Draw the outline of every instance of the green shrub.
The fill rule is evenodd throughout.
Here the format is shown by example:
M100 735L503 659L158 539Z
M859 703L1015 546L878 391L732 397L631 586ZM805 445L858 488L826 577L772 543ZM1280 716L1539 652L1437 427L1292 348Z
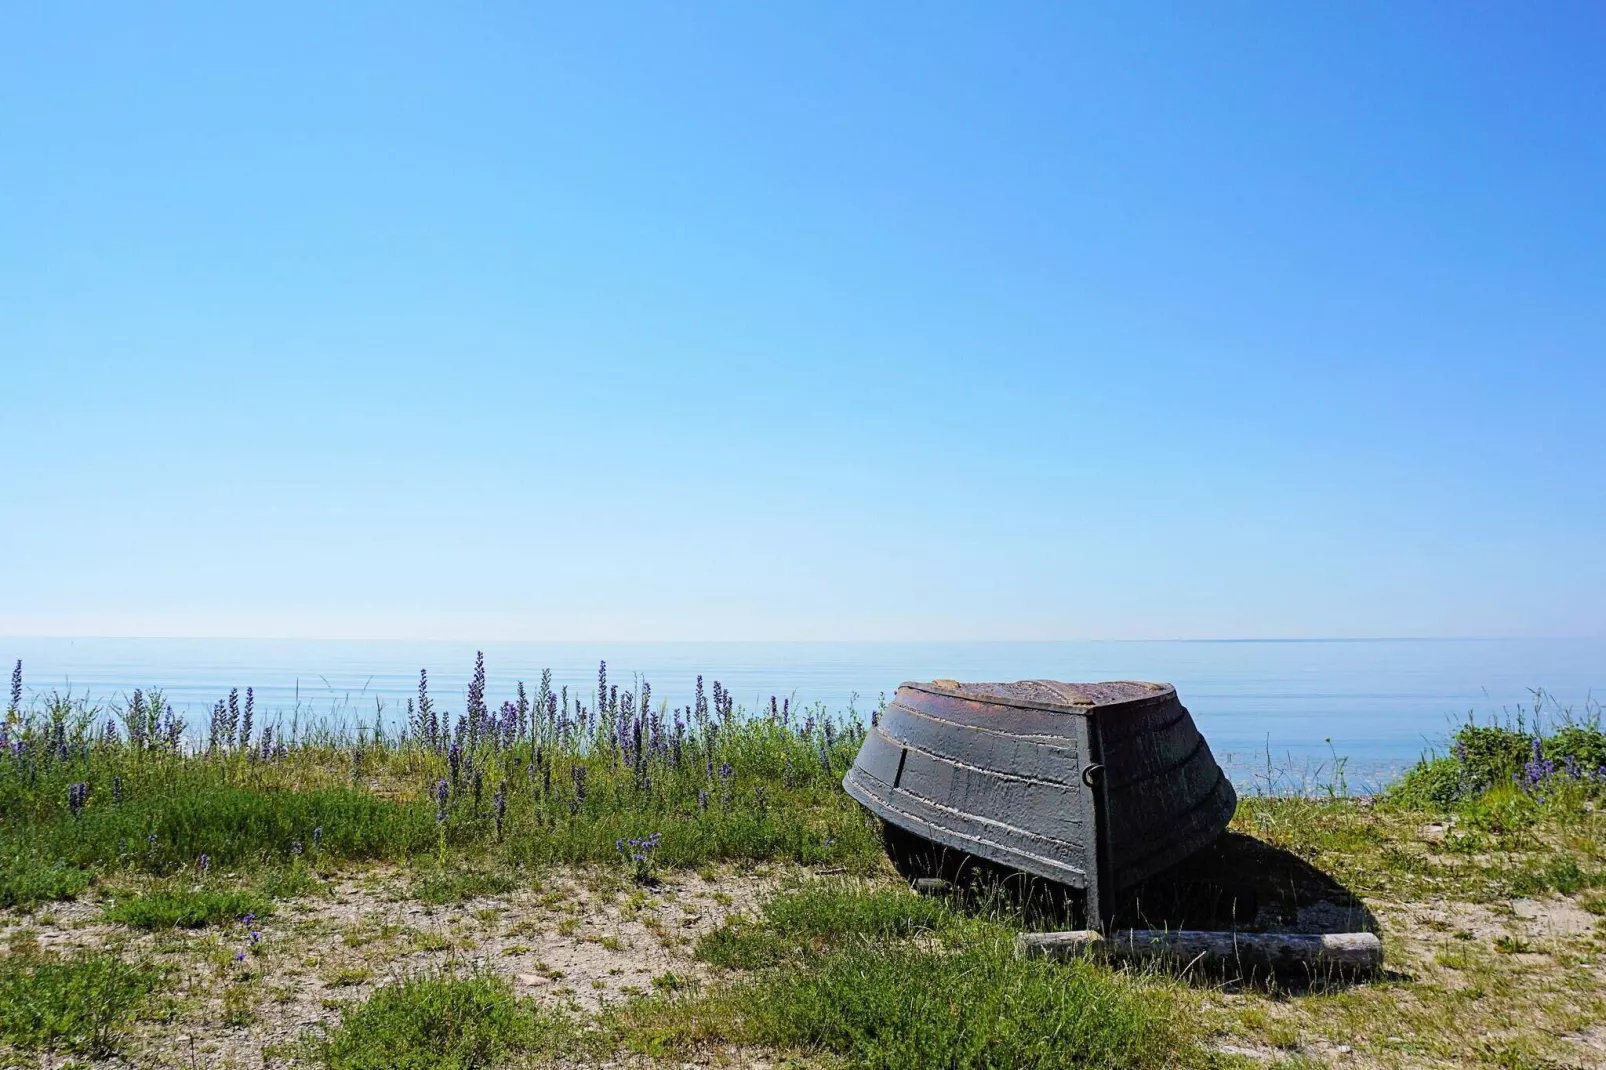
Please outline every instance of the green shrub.
M1400 804L1416 809L1433 810L1449 808L1462 797L1465 782L1460 761L1454 757L1426 757L1405 773L1390 789L1389 795Z
M112 1050L119 1033L163 975L159 968L145 963L129 963L109 954L43 959L14 955L0 956L0 1041L17 1047L102 1055Z
M1453 734L1448 755L1424 757L1389 788L1389 799L1408 807L1439 811L1465 803L1482 810L1481 801L1486 795L1501 795L1520 779L1528 790L1551 800L1560 796L1569 803L1582 801L1583 794L1599 793L1597 771L1606 766L1606 738L1596 721L1564 724L1548 734L1527 731L1520 718L1516 726L1465 724ZM1555 773L1534 784L1525 778L1537 746L1540 757L1554 764ZM1500 823L1499 815L1470 815L1476 819ZM1510 800L1502 800L1498 809L1511 810Z
M1542 755L1560 765L1570 758L1576 762L1581 771L1594 772L1606 765L1606 735L1596 723L1579 725L1571 724L1561 727L1542 742Z
M141 929L200 928L221 923L236 922L249 913L262 918L273 911L273 903L265 896L255 891L171 888L116 900L106 911L106 919Z
M367 1001L344 1010L337 1025L321 1035L308 1035L300 1045L300 1056L331 1070L473 1070L500 1064L514 1056L555 1049L568 1033L567 1023L529 1001L515 997L506 981L486 973L461 977L448 975L409 978L377 990Z
M1470 791L1483 791L1497 784L1509 783L1532 757L1534 737L1523 730L1497 725L1478 725L1470 723L1461 727L1453 736L1454 752L1459 760L1464 779Z

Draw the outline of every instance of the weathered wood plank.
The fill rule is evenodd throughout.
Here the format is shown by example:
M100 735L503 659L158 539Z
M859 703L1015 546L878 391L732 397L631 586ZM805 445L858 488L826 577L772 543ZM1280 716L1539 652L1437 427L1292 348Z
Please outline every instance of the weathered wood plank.
M1161 959L1186 965L1233 966L1266 969L1277 972L1322 970L1328 968L1367 973L1381 968L1383 958L1381 941L1375 934L1366 932L1316 934L1216 932L1189 930L1121 930L1106 936L1092 930L1019 934L1016 940L1016 956L1066 958L1082 955L1138 960Z
M894 705L889 708L878 730L894 741L945 756L980 769L1019 777L1066 783L1080 783L1081 764L1074 738L1070 736L1029 736L1009 731L1002 725L984 729L945 720ZM1064 717L1066 732L1074 730L1070 717Z

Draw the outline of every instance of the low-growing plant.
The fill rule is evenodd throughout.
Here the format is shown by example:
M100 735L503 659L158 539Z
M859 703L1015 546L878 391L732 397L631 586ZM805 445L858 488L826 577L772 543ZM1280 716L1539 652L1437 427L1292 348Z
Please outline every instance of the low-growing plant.
M276 867L268 868L256 875L252 883L263 895L280 900L327 894L330 887L328 883L311 872L305 865L295 864L288 867Z
M35 853L14 849L0 852L0 908L31 908L45 902L74 899L88 887L93 878L91 873L75 866L70 866L61 861L49 862Z
M98 1056L113 1051L122 1030L160 980L164 972L153 964L126 961L112 954L85 954L67 957L0 955L0 1042L24 1049L59 1051Z
M915 895L905 889L870 888L853 882L822 884L766 900L756 918L735 918L703 935L696 946L697 957L719 967L753 969L775 965L797 955L814 954L851 938L879 940L905 938L953 925L958 919L942 901Z
M415 878L412 887L413 898L430 905L444 905L483 897L504 895L514 890L517 883L511 874L497 870L467 869L433 869L424 871Z
M636 837L622 837L616 840L615 847L621 858L630 869L632 879L635 883L644 885L656 883L654 856L661 842L661 834L656 832L646 836Z
M252 890L172 887L158 889L146 894L115 898L106 911L106 919L140 929L197 928L238 921L248 915L260 917L273 913L272 900Z
M566 1020L529 1000L516 997L505 980L484 972L460 976L449 974L409 977L379 989L364 1002L344 1009L335 1027L303 1037L295 1053L314 1064L332 1070L474 1070L498 1065L512 1057L556 1050L571 1031Z

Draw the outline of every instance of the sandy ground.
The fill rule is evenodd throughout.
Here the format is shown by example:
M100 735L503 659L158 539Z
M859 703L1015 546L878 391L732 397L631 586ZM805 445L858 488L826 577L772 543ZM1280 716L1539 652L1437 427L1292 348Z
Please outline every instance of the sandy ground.
M120 1057L95 1062L96 1067L257 1068L295 1064L272 1050L313 1027L334 1022L343 1004L366 999L376 988L411 974L442 970L491 970L512 980L516 991L553 1005L585 1012L651 988L655 977L701 978L705 971L690 955L696 937L735 912L749 911L780 880L781 870L724 871L709 880L690 872L671 874L653 888L637 888L604 869L552 874L509 894L431 907L410 898L406 876L381 869L336 882L329 897L288 902L255 926L261 937L253 948L244 926L136 935L101 921L104 904L94 899L56 904L33 915L0 914L0 938L13 947L58 951L121 945L130 953L145 952L174 969L164 995L175 1001L174 1021L137 1024L126 1037Z

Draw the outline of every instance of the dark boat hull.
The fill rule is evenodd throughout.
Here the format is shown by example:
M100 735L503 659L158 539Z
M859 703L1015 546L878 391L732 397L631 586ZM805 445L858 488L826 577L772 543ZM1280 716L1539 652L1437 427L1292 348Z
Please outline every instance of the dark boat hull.
M1228 824L1236 804L1235 793L1171 685L1142 683L1076 684L1032 680L1016 684L964 684L940 682L904 684L866 740L843 785L849 794L889 824L948 849L1086 891L1089 917L1102 917L1115 893L1169 867L1213 841Z

